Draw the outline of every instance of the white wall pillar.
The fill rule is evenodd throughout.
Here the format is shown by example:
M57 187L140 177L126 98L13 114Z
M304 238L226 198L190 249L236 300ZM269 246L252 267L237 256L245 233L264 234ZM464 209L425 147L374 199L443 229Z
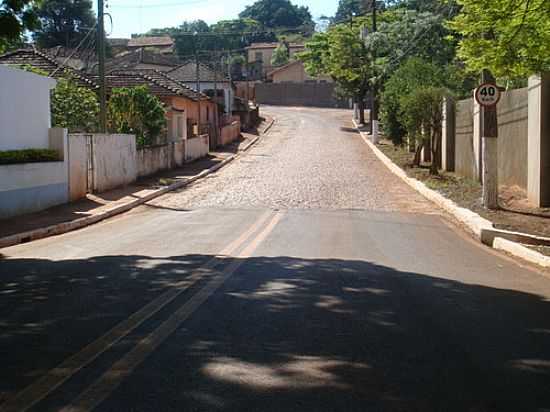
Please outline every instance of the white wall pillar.
M528 197L529 201L538 207L550 206L550 73L543 73L545 74L530 77L528 87L528 169Z
M474 165L475 177L480 183L482 180L482 148L481 125L481 106L479 105L474 96L473 105L473 143Z
M446 171L454 172L455 168L455 134L456 130L455 113L455 103L453 99L449 97L446 97L443 103L442 141L441 142L441 168Z

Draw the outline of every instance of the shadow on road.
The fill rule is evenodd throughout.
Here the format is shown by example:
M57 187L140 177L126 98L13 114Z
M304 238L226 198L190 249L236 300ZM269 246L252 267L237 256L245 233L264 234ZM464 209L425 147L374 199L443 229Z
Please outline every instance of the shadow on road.
M408 273L364 261L278 257L251 257L195 314L164 342L98 410L238 411L541 411L550 406L550 304L544 297L517 291L471 285L416 273ZM0 389L3 398L19 390L174 285L213 257L206 254L160 258L145 256L106 256L80 260L9 259L1 261L0 296L0 363L2 367ZM189 295L174 303L181 306ZM212 270L203 270L205 276L213 275Z

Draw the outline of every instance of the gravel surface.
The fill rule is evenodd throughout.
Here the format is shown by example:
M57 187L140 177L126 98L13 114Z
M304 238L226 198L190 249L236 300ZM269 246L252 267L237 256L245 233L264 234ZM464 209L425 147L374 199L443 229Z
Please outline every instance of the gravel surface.
M221 171L185 190L171 194L152 203L158 206L193 209L204 208L267 208L296 209L358 209L428 213L433 211L433 206L394 175L378 160L352 128L350 111L345 110L302 108L270 108L263 108L263 112L275 118L276 122L271 131L249 152Z

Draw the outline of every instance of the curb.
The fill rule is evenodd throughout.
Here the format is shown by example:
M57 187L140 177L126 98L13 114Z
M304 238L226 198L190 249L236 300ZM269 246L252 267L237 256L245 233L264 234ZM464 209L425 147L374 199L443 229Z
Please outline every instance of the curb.
M354 125L363 140L373 152L388 168L393 173L426 198L439 206L468 228L480 242L490 247L507 252L510 254L546 268L550 266L550 258L542 254L527 248L518 242L530 244L550 244L550 239L544 238L522 233L502 230L494 228L493 223L470 210L459 206L456 203L437 192L429 188L422 182L407 175L405 171L398 166L369 140L365 133L361 131L355 119L351 119Z
M0 238L0 249L45 238L52 236L59 235L86 227L112 217L126 212L152 200L168 193L185 187L217 171L233 161L242 153L248 151L273 125L275 121L273 118L261 135L255 138L236 154L231 156L209 169L203 171L197 175L173 184L149 194L143 197L122 205L114 207L98 214L50 226Z

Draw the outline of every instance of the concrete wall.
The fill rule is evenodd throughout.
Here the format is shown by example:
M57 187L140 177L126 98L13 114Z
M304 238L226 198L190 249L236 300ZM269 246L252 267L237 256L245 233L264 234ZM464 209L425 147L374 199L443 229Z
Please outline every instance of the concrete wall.
M474 134L473 117L473 98L456 102L455 117L456 130L455 137L455 169L458 174L475 180L477 175L477 170L475 166L475 160L473 138Z
M348 103L335 97L335 84L325 83L261 83L256 85L256 102L259 104L297 106L330 107L348 107Z
M87 142L87 136L83 134L70 134L68 140L69 172L69 198L71 202L82 198L86 196L88 187L87 181L88 177L88 165Z
M141 177L151 175L163 170L168 170L177 167L182 166L184 159L185 145L184 141L179 141L160 146L149 147L137 150L137 162L138 176Z
M208 135L203 135L201 136L192 138L185 141L185 161L187 162L195 160L199 158L205 157L209 152L209 139Z
M48 130L50 126L50 90L55 87L56 81L53 79L6 66L0 65L0 150L13 150L31 148L49 148Z
M220 141L220 145L225 145L230 143L234 141L240 136L241 129L241 125L240 120L232 123L221 128Z
M97 134L93 136L93 180L94 192L101 192L121 186L126 185L136 180L138 172L136 156L137 156L136 143L134 135L115 134Z
M286 67L280 70L274 70L273 75L271 76L273 83L293 82L298 83L302 83L306 81L325 81L331 83L334 81L328 76L324 76L314 77L310 76L306 73L305 68L303 62L299 61L298 62L292 63Z
M527 88L504 92L498 106L498 184L510 186L515 185L527 190L527 158L528 136L528 93Z
M518 186L527 190L528 106L528 92L526 88L504 92L498 106L498 122L499 126L498 149L498 173L499 185ZM481 156L479 106L471 99L467 99L457 102L455 110L456 133L455 138L455 169L458 174L472 179L479 180Z
M68 179L67 133L65 129L52 129L48 138L48 147L58 151L62 160L55 162L32 163L8 165L0 165L0 218L5 218L46 209L50 207L68 202L69 198Z

